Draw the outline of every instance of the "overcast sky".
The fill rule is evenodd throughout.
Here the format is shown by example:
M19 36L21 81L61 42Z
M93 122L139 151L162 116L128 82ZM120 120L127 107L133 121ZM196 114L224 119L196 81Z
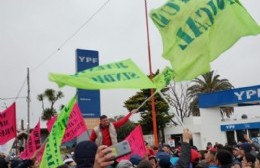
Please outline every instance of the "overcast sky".
M1 56L0 67L0 98L16 97L21 88L20 97L27 96L27 86L22 84L26 80L27 67L29 67L31 72L30 76L31 94L31 128L35 125L38 117L41 115L41 105L35 97L47 88L58 89L55 83L48 81L48 73L53 72L69 74L74 74L75 70L75 50L78 48L99 51L99 60L100 64L105 64L130 58L147 74L149 74L145 18L144 0L111 0L88 22L91 16L101 8L107 1L103 0L10 0L0 0L0 52ZM245 37L239 40L234 46L224 53L212 63L212 69L216 71L221 77L229 79L232 84L236 87L242 87L256 85L260 85L260 70L259 66L260 58L260 36L255 36ZM128 111L123 107L123 102L133 95L137 90L118 89L101 91L101 113L111 116L120 114L124 114ZM157 69L162 69L170 63L162 58L162 47L161 36L149 17L150 39L151 46L152 68L154 72ZM241 2L256 21L260 23L260 0L241 0ZM17 121L23 119L27 122L27 104L24 98L17 98ZM65 96L58 104L66 104L75 92L75 88L65 87L60 90L64 92ZM148 10L160 7L167 1L164 0L148 0ZM1 111L4 109L5 105L9 106L14 100L4 100L0 99Z

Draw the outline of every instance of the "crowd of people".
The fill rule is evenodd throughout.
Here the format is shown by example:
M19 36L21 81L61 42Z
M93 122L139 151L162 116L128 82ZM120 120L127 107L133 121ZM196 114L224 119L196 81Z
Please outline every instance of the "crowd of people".
M260 168L260 145L254 142L245 134L244 138L247 142L240 143L229 145L216 144L208 143L205 150L199 150L195 147L190 145L190 141L192 138L192 134L188 129L184 129L183 134L183 141L180 147L171 148L168 144L164 144L158 148L156 147L152 147L146 142L144 142L146 146L146 153L144 157L137 154L132 154L128 160L124 159L120 160L116 159L110 147L106 145L102 145L98 146L95 142L89 140L78 143L74 151L71 155L66 155L63 159L64 163L56 168L135 168L133 167L140 168ZM18 159L5 157L1 154L0 159L0 168L38 168L40 164L32 159L21 161Z
M254 142L245 134L244 136L245 142L241 142L228 145L224 145L217 143L213 145L209 142L204 150L198 150L195 146L191 146L190 142L192 138L192 132L188 129L184 129L183 133L181 146L172 148L169 144L164 144L158 147L151 147L147 142L143 142L146 148L146 153L143 157L136 153L131 153L129 159L124 159L116 158L110 146L117 143L117 135L116 130L127 122L130 116L138 111L134 109L129 114L117 121L112 123L108 120L107 116L100 116L100 124L94 128L90 137L90 140L80 142L76 146L74 152L70 155L66 155L63 159L63 164L58 166L57 168L135 168L133 167L142 168L260 168L260 145ZM23 161L17 158L4 157L6 156L0 154L0 168L39 168L39 162L34 159L35 157Z

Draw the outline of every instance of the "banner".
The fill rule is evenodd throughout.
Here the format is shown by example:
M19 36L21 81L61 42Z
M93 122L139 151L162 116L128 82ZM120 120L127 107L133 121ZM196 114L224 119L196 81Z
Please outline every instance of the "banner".
M33 155L36 151L38 149L41 147L41 143L40 140L41 142L40 136L41 138L40 127L40 119L37 124L33 130L30 134L28 142L26 143L25 150L20 154L20 158L24 160L29 159L31 159Z
M0 145L2 145L6 143L13 138L15 138L17 136L16 127L16 105L14 102L12 105L7 108L7 109L0 113Z
M58 116L57 120L54 124L52 129L47 139L47 140L41 162L40 167L41 168L55 168L60 165L63 164L61 156L60 147L62 140L63 135L64 135L67 123L68 123L69 117L74 105L76 102L76 97L74 96L70 101L61 111Z
M243 36L260 34L260 27L253 19L238 0L205 0L193 1L189 0L177 1L169 0L161 7L151 11L150 16L156 26L159 30L163 41L163 57L170 61L176 75L176 81L186 80L190 80L202 74L210 71L210 62L217 58L222 53L230 47Z
M173 80L174 80L174 72L171 68L167 67L165 67L163 71L159 74L155 76L152 80L153 82L157 87L157 88L162 89L166 86Z
M69 118L68 123L66 127L66 130L63 137L62 142L63 143L70 141L75 138L79 136L84 132L88 129L87 128L81 113L79 107L78 108L78 103L75 103L75 104ZM57 118L57 116L55 116L48 120L47 124L47 128L49 132L51 131L52 127L55 122Z
M49 80L57 83L59 87L63 87L64 85L68 85L76 88L93 90L102 89L127 88L134 89L138 89L155 88L155 86L152 82L137 66L131 59L127 59L122 61L90 68L83 71L79 72L74 75L57 74L49 73Z
M123 159L129 160L131 155L138 155L142 157L144 157L146 153L146 147L145 147L143 135L141 126L139 125L124 139L128 141L131 148L131 153L127 155L120 157L120 158L116 160L119 161Z

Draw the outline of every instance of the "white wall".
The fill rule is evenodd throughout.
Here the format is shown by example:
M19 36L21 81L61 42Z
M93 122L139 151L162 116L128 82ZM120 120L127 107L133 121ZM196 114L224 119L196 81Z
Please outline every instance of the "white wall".
M217 142L223 144L227 143L226 132L221 132L220 126L222 125L235 124L244 123L259 122L260 120L260 113L259 106L247 106L245 107L235 107L234 110L235 110L233 115L232 115L230 119L226 119L225 121L221 121L221 116L219 110L219 108L201 108L200 111L201 116L199 117L194 117L184 118L184 120L183 124L185 128L189 128L193 134L193 144L199 149L205 149L207 144L207 142L211 142L213 145ZM165 130L165 138L167 139L172 134L182 134L183 132L183 127L179 125L178 126L174 126L166 127ZM242 114L246 114L248 115L248 119L241 119Z
M209 108L205 109L201 108L200 110L201 120L201 143L204 150L205 146L206 148L207 142L211 142L214 146L215 142L217 142L223 144L225 144L227 141L225 132L221 132L220 128L221 120L222 119L219 110L219 108Z

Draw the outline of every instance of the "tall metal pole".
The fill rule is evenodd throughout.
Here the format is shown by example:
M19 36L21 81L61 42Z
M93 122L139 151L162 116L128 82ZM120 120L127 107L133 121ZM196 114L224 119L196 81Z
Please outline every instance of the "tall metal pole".
M150 45L149 34L148 17L147 6L147 2L148 1L144 0L145 2L145 8L146 24L147 41L148 47L148 55L149 65L150 79L154 78L153 77L152 70L151 58ZM154 96L151 97L152 116L153 126L154 140L154 144L157 148L158 146L158 142L157 129L156 114L155 109L155 105ZM150 92L152 96L154 94L154 89L151 89Z
M29 73L30 75L29 68L27 68L27 101L26 99L27 103L27 140L29 139L30 131L30 78Z

